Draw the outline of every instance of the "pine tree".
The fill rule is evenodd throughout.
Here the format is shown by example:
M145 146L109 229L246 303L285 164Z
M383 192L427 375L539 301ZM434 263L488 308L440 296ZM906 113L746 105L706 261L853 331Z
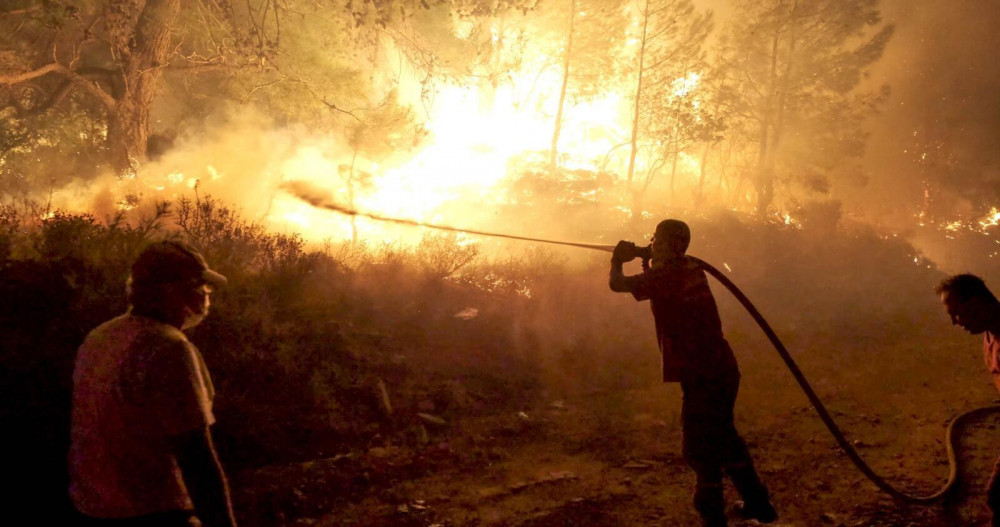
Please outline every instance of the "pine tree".
M756 212L765 215L775 198L779 176L794 178L819 191L829 188L828 175L853 156L861 156L866 138L859 126L887 94L887 87L870 93L857 90L867 68L879 59L893 33L893 26L881 24L877 0L747 0L739 5L726 38L722 66L727 78L726 89L728 100L725 111L729 123L742 127L752 139L752 181L756 194Z

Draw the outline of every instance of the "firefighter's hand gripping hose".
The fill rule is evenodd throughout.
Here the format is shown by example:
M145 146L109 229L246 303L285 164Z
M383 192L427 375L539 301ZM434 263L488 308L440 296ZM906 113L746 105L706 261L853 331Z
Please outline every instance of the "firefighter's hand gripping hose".
M985 406L962 413L950 421L946 430L946 450L949 466L949 473L945 484L936 492L925 495L909 494L889 484L870 467L846 438L789 353L769 324L743 292L719 270L699 258L688 256L729 290L757 323L781 357L822 421L846 455L862 473L880 489L896 499L916 504L930 504L945 498L958 481L958 463L956 451L961 425L973 418L1000 411L1000 405ZM349 215L362 216L377 220L441 230L575 247L613 253L614 246L543 239L459 228L360 212L334 203L321 191L306 184L293 182L282 185L286 190L314 206Z

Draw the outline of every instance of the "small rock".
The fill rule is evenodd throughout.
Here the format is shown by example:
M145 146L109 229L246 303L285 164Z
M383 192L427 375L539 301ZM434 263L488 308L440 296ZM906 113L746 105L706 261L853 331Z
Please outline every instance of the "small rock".
M477 317L479 313L478 309L474 307L468 307L452 315L456 318L463 320L470 320Z
M516 483L515 483L508 486L508 490L513 492L517 492L529 487L531 483L527 481L521 481Z
M427 445L430 441L430 437L429 433L426 428L422 424L418 426L418 440L421 445Z
M439 426L443 426L447 424L445 420L435 415L430 414L422 412L417 414L421 419L427 423Z
M376 391L382 404L381 408L387 417L391 417L393 413L393 409L387 388L384 382L381 378L376 378Z
M551 481L557 481L571 479L577 479L577 475L571 471L556 471L548 474L542 481L548 482Z
M489 499L494 498L508 494L508 490L500 487L489 487L483 488L478 491L479 495L484 499Z

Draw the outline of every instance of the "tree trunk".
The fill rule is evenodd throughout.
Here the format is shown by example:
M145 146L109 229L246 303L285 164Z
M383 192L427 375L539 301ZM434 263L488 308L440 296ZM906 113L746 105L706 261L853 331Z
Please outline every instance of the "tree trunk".
M136 171L147 159L147 141L149 133L150 111L160 83L162 72L171 51L171 27L176 19L181 0L149 0L144 4L136 22L132 38L123 49L122 64L123 91L116 97L117 104L113 110L109 110L107 139L111 156L112 166L118 175L134 175Z
M649 5L648 0L643 13L643 25L639 58L638 75L635 96L631 138L631 148L627 173L627 183L630 188L633 180L635 161L637 153L637 141L641 103L644 58L649 17Z
M771 78L768 96L768 126L772 129L769 138L767 132L761 137L764 155L760 160L758 174L758 191L757 214L763 217L774 198L774 176L778 150L784 127L787 96L795 57L796 45L797 0L793 0L787 15L787 34L788 48L784 72L779 75L778 68L778 61L783 24L777 24L772 45Z
M796 49L796 14L797 2L793 2L789 15L788 48L784 73L776 78L776 92L777 100L773 108L773 130L770 137L766 169L766 174L768 175L766 193L767 202L762 212L758 203L758 213L766 212L766 207L773 201L774 191L774 176L778 152L784 129L786 111L787 94L789 90Z
M351 210L356 210L354 189L355 175L355 169L357 154L357 148L355 146L350 166L347 189L348 187L348 200ZM358 235L356 219L358 215L354 214L350 214L351 226L351 245L356 247L358 240Z
M575 20L575 16L577 9L577 4L576 0L571 0L571 13L565 54L564 59L563 76L554 127L553 135L550 152L550 168L553 172L557 167L558 145L567 90L569 77Z
M643 206L645 194L645 189L635 189L630 192L632 204L632 208L630 220L632 224L637 225L641 220L643 216Z
M675 183L679 153L679 146L678 141L674 140L674 144L671 169L670 182L670 201L673 206L675 199Z
M754 186L757 191L757 196L756 213L760 216L764 215L773 198L773 174L770 174L768 169L769 163L769 155L768 148L770 143L768 139L769 130L771 125L769 120L766 116L762 121L758 139L758 158L754 171L753 180Z
M766 168L761 170L758 176L758 180L756 186L757 193L756 214L760 217L765 217L769 206L774 198L774 190L773 173Z
M695 204L700 206L702 204L704 197L704 191L706 176L706 166L711 146L711 142L706 142L699 160L699 174L698 185L695 194Z
M754 179L754 185L757 191L756 214L762 217L766 214L767 209L773 200L773 176L770 147L769 134L774 116L776 99L775 94L777 89L778 75L778 56L781 37L781 26L776 21L772 42L770 71L768 87L762 110L758 140L758 156Z

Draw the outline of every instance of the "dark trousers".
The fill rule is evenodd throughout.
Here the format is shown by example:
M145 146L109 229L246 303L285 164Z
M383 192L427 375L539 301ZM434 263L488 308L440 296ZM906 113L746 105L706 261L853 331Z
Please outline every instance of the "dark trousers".
M683 428L683 456L698 477L694 500L695 507L708 525L725 525L725 516L722 481L723 474L728 474L747 505L768 502L767 488L760 481L745 443L734 425L734 408L740 379L739 372L733 371L713 376L698 376L682 381L683 403L681 416Z

